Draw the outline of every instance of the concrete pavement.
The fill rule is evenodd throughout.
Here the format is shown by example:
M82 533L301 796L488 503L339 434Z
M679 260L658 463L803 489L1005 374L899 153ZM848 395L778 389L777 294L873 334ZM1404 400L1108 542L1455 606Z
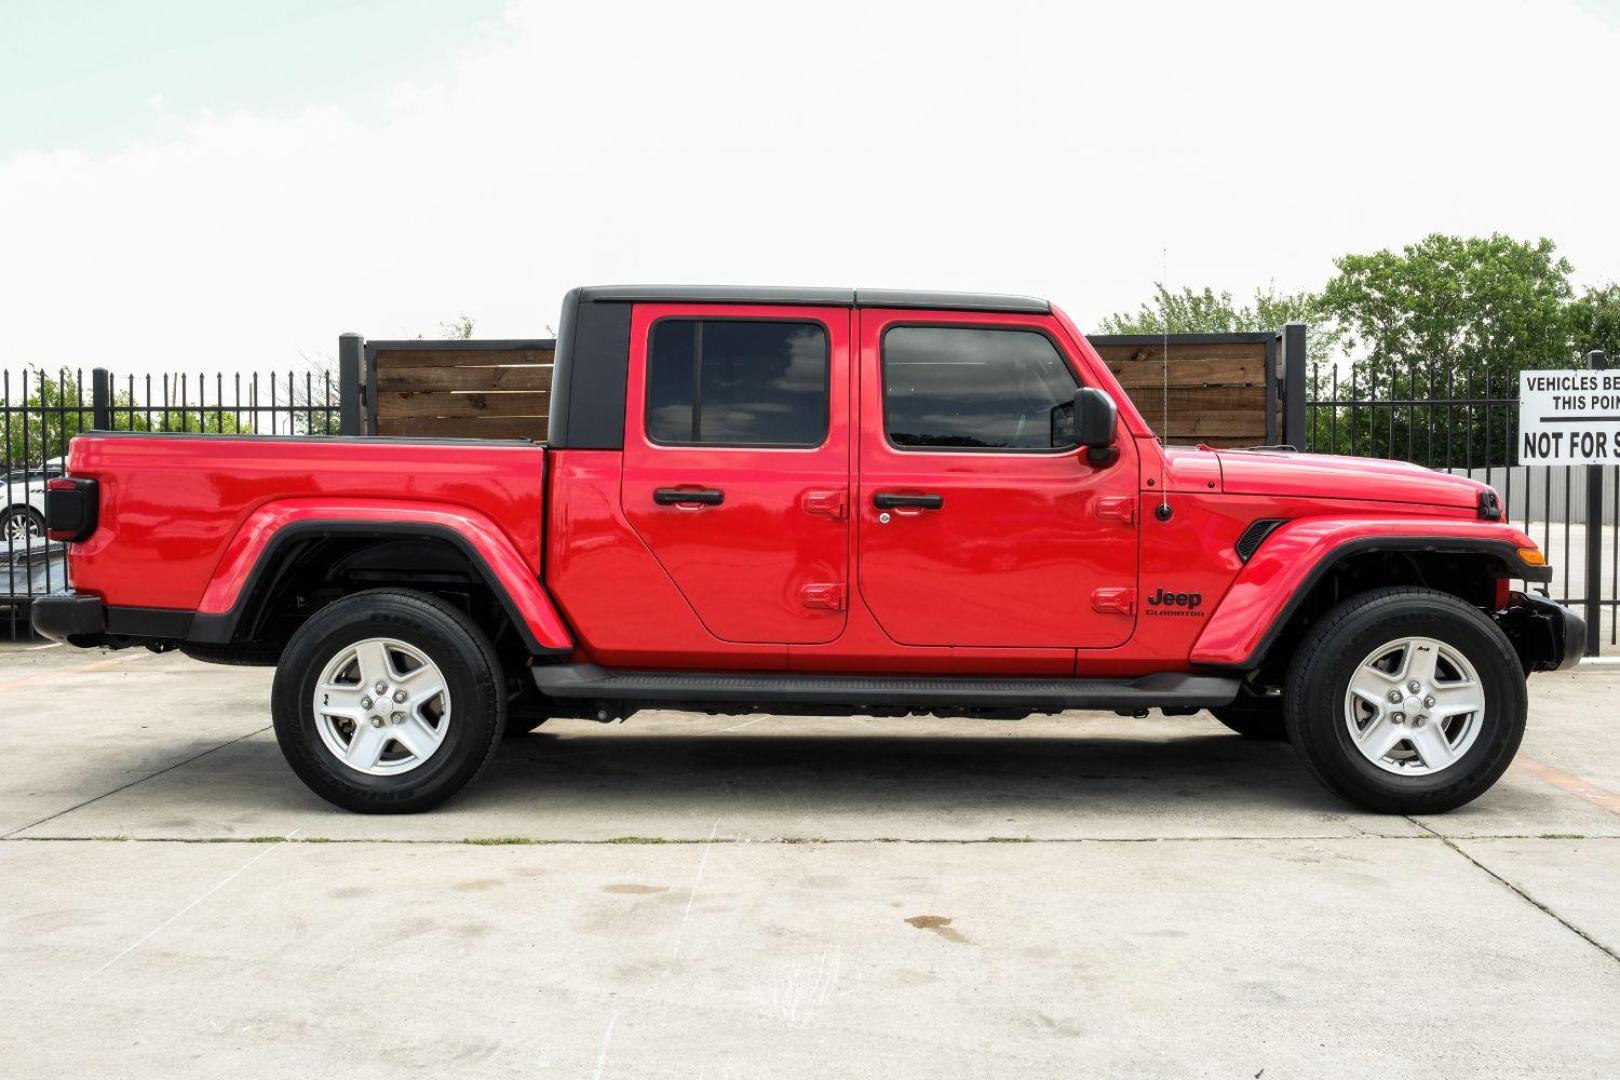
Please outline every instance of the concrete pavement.
M267 725L268 671L203 666L178 657L12 648L0 653L0 835L0 1056L7 1076L393 1076L412 1069L471 1076L1613 1076L1620 1059L1620 670L1608 667L1532 680L1532 726L1519 762L1491 793L1466 809L1431 819L1357 813L1313 785L1286 746L1241 741L1207 717L1138 720L1086 713L1019 722L643 715L617 726L558 720L509 745L475 789L435 813L401 819L349 816L313 798L284 766Z

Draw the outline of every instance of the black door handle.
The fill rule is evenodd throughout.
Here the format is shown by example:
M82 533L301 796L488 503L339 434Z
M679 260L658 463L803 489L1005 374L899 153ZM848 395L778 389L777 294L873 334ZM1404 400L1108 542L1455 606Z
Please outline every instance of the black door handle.
M654 502L659 505L675 505L688 503L706 505L722 505L724 497L723 491L718 489L672 488L659 488L654 490Z
M881 492L873 494L873 505L879 509L887 509L909 507L931 510L941 509L943 505L943 496L938 494L928 494L914 495Z

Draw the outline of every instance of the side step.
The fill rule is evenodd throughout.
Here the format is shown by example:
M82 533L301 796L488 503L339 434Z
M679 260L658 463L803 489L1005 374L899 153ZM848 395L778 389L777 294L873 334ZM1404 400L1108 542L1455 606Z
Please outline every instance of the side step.
M702 673L607 669L593 664L540 665L532 668L538 688L551 697L639 702L686 703L740 703L809 705L1010 708L1059 711L1070 709L1139 710L1154 707L1207 708L1228 704L1237 696L1241 680L1237 676L1159 673L1132 679L1048 679L964 677L899 677Z

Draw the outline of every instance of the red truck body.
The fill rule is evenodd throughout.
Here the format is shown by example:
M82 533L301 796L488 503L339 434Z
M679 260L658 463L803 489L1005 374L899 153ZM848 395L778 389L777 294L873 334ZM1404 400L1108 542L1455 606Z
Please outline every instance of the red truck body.
M1531 537L1502 520L1496 494L1480 483L1403 464L1259 450L1163 448L1089 343L1061 311L1035 300L817 291L635 289L571 294L553 393L553 443L93 434L74 439L51 528L71 540L72 595L35 612L41 630L76 644L144 644L273 661L304 618L369 582L445 591L487 621L510 666L533 665L543 690L567 694L558 671L749 673L783 682L779 700L762 680L743 698L701 688L635 691L629 700L761 705L796 700L795 675L1100 680L1204 678L1199 693L1163 704L1211 704L1262 672L1278 683L1291 637L1356 588L1394 582L1438 588L1489 614L1509 609L1509 581L1546 579ZM1117 410L1117 429L1105 443L1006 446L920 445L906 427L958 423L950 407L919 395L915 419L899 420L888 396L939 373L892 362L885 343L897 330L948 351L958 328L1059 357L1076 386L1102 392ZM767 324L808 342L806 406L760 420L745 439L699 442L704 332L716 340ZM653 344L661 326L693 338L691 441L654 390ZM1503 622L1527 669L1565 665L1578 622L1542 610ZM1020 404L1014 442L1046 414ZM912 704L949 709L956 683ZM844 701L832 681L802 700ZM1131 712L1152 697L1099 698ZM581 700L617 700L611 692L583 689Z

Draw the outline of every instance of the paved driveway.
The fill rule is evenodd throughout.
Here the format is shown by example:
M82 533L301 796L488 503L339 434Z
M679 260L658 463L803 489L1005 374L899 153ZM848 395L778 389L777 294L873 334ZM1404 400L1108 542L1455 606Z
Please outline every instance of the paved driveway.
M267 671L204 666L176 657L13 648L0 653L0 1055L6 1076L250 1077L435 1075L596 1077L961 1076L1615 1076L1620 1060L1620 666L1535 679L1530 733L1516 768L1475 805L1437 819L1361 815L1314 787L1285 746L1244 742L1207 717L1136 720L1086 712L1022 722L726 717L650 714L613 726L559 720L510 745L474 790L433 814L404 818L352 817L313 798L283 765L267 724Z

